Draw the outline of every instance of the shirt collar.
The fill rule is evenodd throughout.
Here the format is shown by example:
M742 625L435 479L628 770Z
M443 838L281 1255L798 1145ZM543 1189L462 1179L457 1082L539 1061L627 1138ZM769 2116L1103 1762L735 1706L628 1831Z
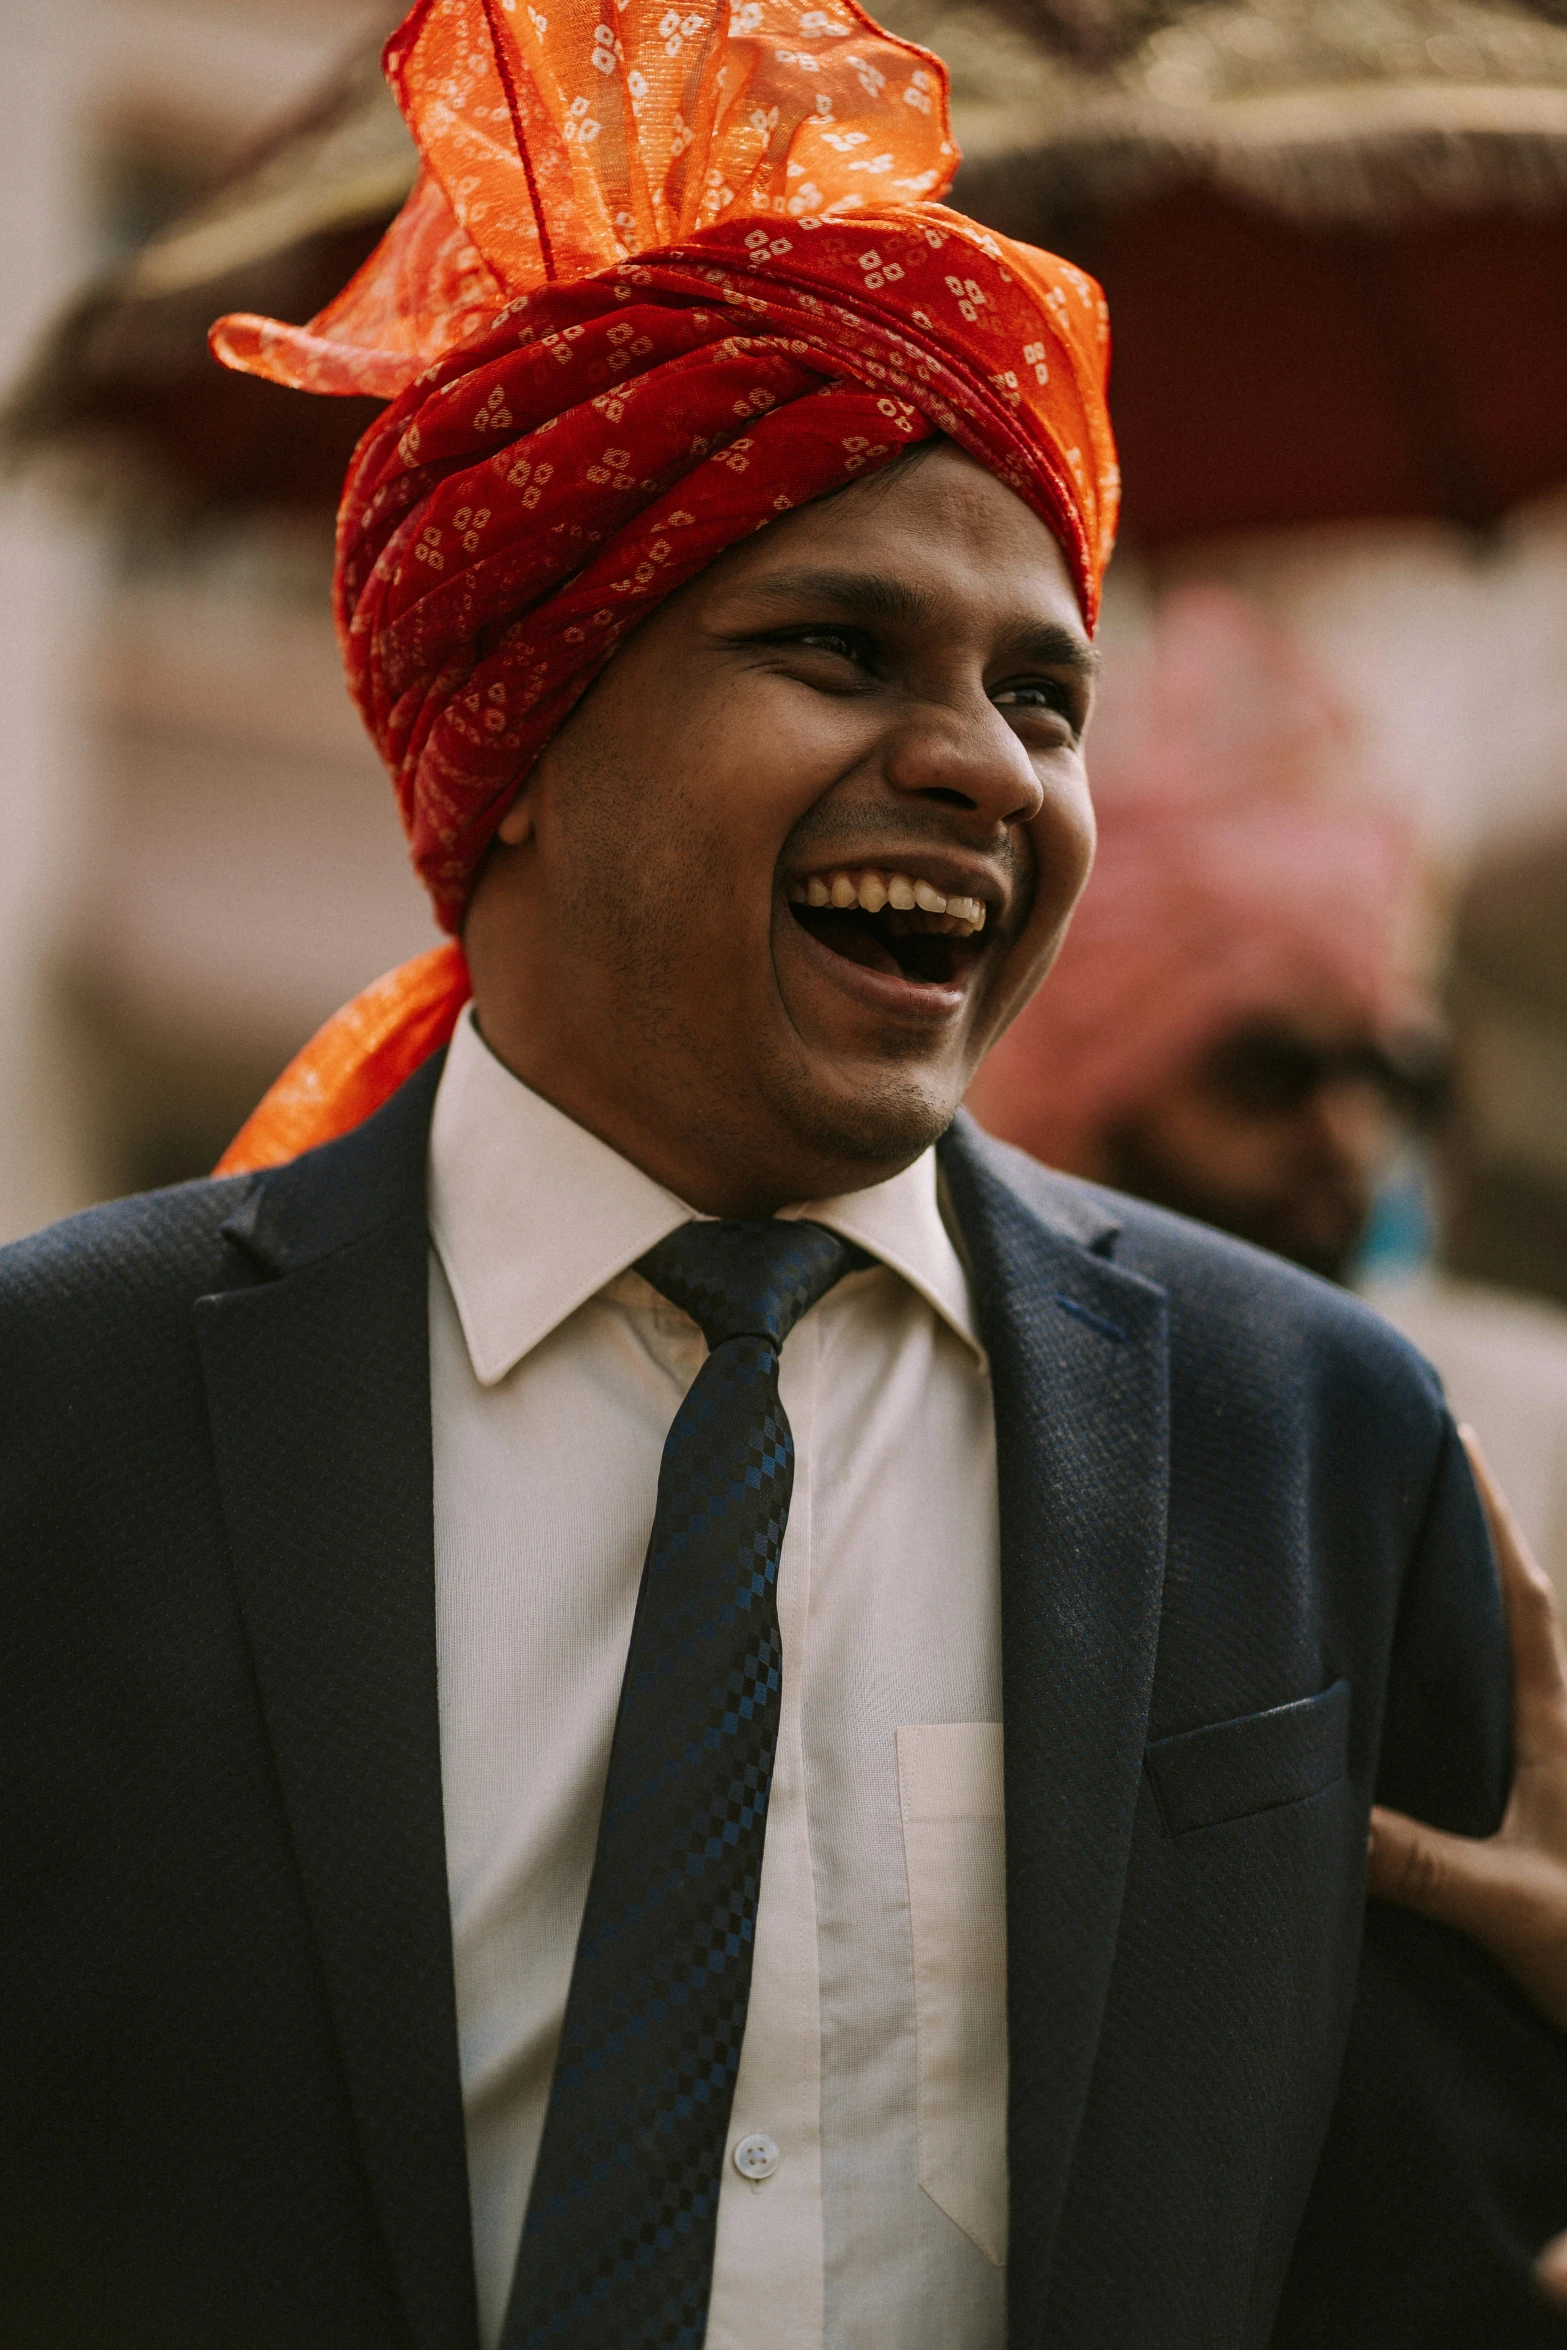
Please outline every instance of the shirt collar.
M516 1078L482 1043L469 1008L458 1021L438 1088L429 1141L429 1215L431 1235L453 1295L476 1378L493 1386L567 1317L697 1212ZM962 1264L941 1216L933 1149L888 1181L851 1194L783 1210L785 1216L811 1217L865 1248L922 1296L984 1363Z

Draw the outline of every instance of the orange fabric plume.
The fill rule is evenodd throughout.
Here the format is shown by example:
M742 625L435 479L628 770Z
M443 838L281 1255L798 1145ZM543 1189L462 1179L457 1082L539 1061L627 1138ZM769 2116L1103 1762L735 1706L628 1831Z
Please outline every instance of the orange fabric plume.
M380 1107L429 1055L448 1043L470 991L466 962L458 942L449 940L381 977L330 1018L288 1066L229 1145L213 1172L226 1176L279 1163L351 1130Z
M385 46L384 68L421 153L418 183L374 255L307 329L241 313L219 322L213 344L225 363L309 390L393 397L454 344L491 329L505 305L542 286L583 280L628 259L679 245L725 221L796 220L940 197L960 159L949 132L946 71L937 58L883 31L852 1L704 0L680 9L649 0L550 0L549 13L513 0L420 0Z
M386 48L386 68L422 153L418 185L374 256L308 328L237 315L213 329L224 362L314 391L380 393L391 402L355 453L339 516L335 611L350 686L394 781L414 858L444 927L456 931L490 839L530 765L624 638L658 602L766 521L880 466L932 432L950 435L1043 516L1062 545L1090 628L1115 527L1118 481L1104 395L1109 330L1100 289L1071 264L994 236L937 202L956 167L940 61L882 31L849 0L706 0L688 10L606 0L421 0ZM421 982L410 989L406 1052L395 1020L363 1075L333 1025L311 1045L247 1128L243 1163L260 1164L353 1123L431 1048ZM383 1020L397 974L372 991Z

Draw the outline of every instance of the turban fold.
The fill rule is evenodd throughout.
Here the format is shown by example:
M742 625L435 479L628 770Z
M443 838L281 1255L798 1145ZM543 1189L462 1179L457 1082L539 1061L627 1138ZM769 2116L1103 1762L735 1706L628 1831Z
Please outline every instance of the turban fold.
M1095 865L1050 978L981 1065L967 1105L993 1133L1068 1171L1093 1172L1105 1132L1147 1103L1238 1022L1292 1014L1325 996L1385 1033L1411 1015L1417 1003L1410 974L1416 871L1412 832L1369 788L1349 718L1291 641L1239 598L1220 588L1193 588L1170 598L1156 623L1150 657L1126 675L1110 669L1089 747L1100 825Z
M1071 264L993 235L938 202L956 167L940 61L882 31L849 0L708 0L684 12L638 0L421 0L387 45L385 66L421 152L420 176L402 214L345 292L306 328L239 314L213 329L224 362L313 391L375 393L390 402L355 452L340 508L334 608L350 687L393 779L414 857L443 927L456 932L484 852L529 766L628 633L659 601L772 518L881 467L918 439L945 433L1032 506L1060 542L1090 629L1114 532L1118 481L1104 395L1109 329L1099 287ZM369 1019L361 1003L331 1023L265 1102L223 1164L257 1165L353 1124L437 1040L467 988L454 947L378 984ZM400 983L407 1000L405 1053L394 1005Z

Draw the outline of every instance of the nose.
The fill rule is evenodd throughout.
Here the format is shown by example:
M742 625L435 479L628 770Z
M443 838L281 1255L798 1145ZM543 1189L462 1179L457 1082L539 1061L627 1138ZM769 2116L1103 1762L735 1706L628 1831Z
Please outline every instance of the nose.
M981 690L948 700L921 699L901 711L883 750L883 772L894 791L975 815L979 832L1031 821L1039 813L1045 795L1028 753L996 707Z

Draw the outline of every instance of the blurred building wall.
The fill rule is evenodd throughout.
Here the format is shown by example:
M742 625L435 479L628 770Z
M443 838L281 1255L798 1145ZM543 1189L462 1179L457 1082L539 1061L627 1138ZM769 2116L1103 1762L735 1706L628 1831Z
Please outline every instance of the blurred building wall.
M88 593L83 554L55 506L12 485L0 494L0 709L5 713L0 778L0 1234L24 1229L75 1198L76 1188L40 1031L42 962L61 913L81 773L73 742L69 645ZM85 244L69 131L74 99L73 37L79 30L76 0L13 0L8 15L7 72L0 79L0 280L7 292L0 314L0 371L15 367L52 302L83 264Z
M84 515L42 481L0 492L0 689L7 718L0 801L0 1239L111 1193L201 1170L263 1085L337 1002L433 936L423 897L406 871L385 780L341 686L329 615L330 521L207 529L179 540ZM0 369L9 374L60 299L310 90L383 10L312 0L11 0L7 75L0 87L0 252L9 299L0 320Z

